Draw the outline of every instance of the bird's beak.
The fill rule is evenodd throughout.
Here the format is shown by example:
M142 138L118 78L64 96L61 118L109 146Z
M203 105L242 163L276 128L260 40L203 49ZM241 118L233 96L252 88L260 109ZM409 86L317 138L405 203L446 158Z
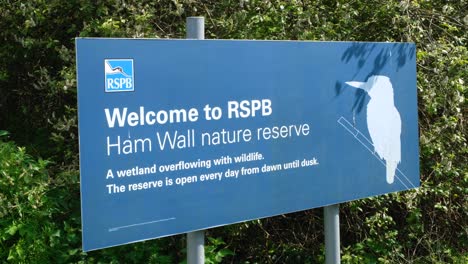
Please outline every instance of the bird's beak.
M365 84L366 84L365 82L361 82L349 81L351 82L346 82L346 84L356 88L360 88L361 89L366 90Z

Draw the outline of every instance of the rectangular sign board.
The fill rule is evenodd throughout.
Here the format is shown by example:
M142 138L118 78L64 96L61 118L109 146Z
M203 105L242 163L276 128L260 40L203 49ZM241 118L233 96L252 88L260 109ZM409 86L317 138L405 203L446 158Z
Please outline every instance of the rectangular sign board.
M418 137L415 44L406 43L186 40L123 39L94 39L80 38L76 40L77 62L83 249L87 251L303 210L419 187Z

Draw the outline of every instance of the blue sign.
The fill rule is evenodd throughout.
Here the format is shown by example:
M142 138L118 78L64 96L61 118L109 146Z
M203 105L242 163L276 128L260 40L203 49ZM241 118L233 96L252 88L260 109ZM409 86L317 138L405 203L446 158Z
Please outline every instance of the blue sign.
M87 251L282 214L418 187L419 179L417 105L415 45L407 43L307 42L285 41L159 40L139 39L77 39L78 104L79 122L83 250Z

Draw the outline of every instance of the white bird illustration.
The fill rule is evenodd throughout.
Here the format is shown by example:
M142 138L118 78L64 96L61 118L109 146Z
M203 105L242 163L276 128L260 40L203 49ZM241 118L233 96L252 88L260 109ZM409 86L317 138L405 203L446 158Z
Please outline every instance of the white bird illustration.
M386 180L388 184L393 184L396 169L401 160L401 120L400 115L394 103L394 96L392 84L387 76L375 75L368 78L367 82L354 82L356 81L345 82L350 86L364 90L371 98L367 106L367 124L370 136L374 146L374 150L380 158L386 160Z
M122 74L126 77L131 77L123 71L122 67L119 66L117 67L112 68L110 64L106 61L105 62L105 73L108 74Z

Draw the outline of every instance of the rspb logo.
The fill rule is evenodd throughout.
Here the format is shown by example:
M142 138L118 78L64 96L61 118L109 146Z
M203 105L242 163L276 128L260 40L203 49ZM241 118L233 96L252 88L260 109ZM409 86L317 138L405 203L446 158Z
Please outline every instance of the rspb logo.
M129 92L134 91L134 78L133 59L105 59L104 63L105 69L105 92Z

